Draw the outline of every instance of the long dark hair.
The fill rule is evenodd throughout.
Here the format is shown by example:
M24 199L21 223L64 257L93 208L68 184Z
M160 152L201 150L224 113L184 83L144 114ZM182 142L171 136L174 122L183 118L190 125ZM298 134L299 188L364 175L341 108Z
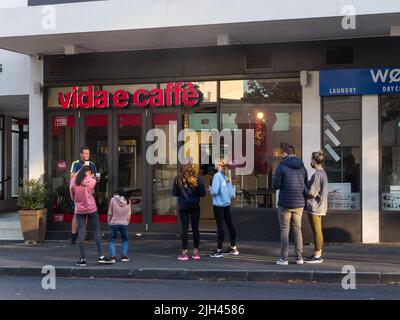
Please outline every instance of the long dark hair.
M179 170L179 173L176 180L177 185L181 188L197 187L198 184L197 179L198 171L196 167L191 163L189 163L181 166Z
M118 189L114 194L115 195L117 195L124 198L128 205L130 203L128 193L122 189Z
M88 172L92 172L92 170L90 166L86 165L84 165L78 172L77 176L75 181L76 185L81 185L82 181L85 179L87 171Z

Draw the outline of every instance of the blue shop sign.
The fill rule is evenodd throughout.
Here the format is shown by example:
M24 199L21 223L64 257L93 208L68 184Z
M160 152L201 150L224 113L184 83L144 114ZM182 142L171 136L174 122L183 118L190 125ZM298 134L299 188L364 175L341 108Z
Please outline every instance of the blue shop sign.
M400 94L400 67L383 67L381 68L344 69L336 70L324 70L320 71L320 96L336 96L353 95L384 94Z

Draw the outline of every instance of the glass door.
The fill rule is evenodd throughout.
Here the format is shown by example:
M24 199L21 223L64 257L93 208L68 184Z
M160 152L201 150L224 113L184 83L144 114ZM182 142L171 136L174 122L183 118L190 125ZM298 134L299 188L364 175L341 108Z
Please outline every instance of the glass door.
M80 121L81 129L80 127L82 145L80 147L85 146L90 149L90 161L94 163L98 174L95 197L101 223L107 222L108 203L111 195L110 184L111 162L110 155L112 141L111 126L111 114L104 112L97 112L96 114L82 113Z
M114 133L113 150L114 160L112 180L113 192L119 189L126 191L130 197L132 210L131 222L131 226L140 230L143 228L145 205L144 199L145 183L146 169L144 156L145 154L144 146L145 128L146 130L145 122L146 118L144 112L122 111L124 112L117 112L114 118ZM140 227L136 227L139 223Z
M59 222L66 221L71 221L74 209L73 203L70 197L69 187L70 179L70 168L75 158L76 151L77 125L77 116L69 114L57 114L51 113L49 116L50 129L49 136L49 157L48 164L49 182L52 196L51 200L52 212L52 219Z
M177 150L176 146L177 136L176 134L179 127L176 109L175 112L165 112L153 113L151 119L151 128L160 130L157 133L163 135L164 143L160 143L160 147L165 147L165 159L164 163L157 163L149 166L151 174L151 180L149 194L152 195L150 204L151 212L151 219L150 224L153 230L168 230L172 231L178 228L177 219L177 202L176 198L172 196L172 188L174 179L177 174ZM158 156L163 151L159 150L154 156ZM176 226L171 227L172 224Z

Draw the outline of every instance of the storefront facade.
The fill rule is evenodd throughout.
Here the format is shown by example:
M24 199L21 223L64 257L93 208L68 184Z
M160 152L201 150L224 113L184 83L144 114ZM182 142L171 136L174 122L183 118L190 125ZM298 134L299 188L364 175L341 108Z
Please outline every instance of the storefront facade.
M105 212L110 194L119 187L132 189L134 216L130 227L132 232L179 232L176 201L169 193L179 165L151 165L146 162L145 153L151 142L145 140L149 129L159 128L168 134L167 123L175 121L178 129L190 128L198 132L209 129L255 129L254 172L250 175L232 177L239 195L233 200L232 206L240 240L279 240L275 193L271 191L271 181L276 167L280 160L280 146L285 143L295 146L298 155L302 157L310 173L309 159L312 151L323 149L327 157L326 165L331 188L329 210L325 223L326 241L362 242L396 241L398 235L393 228L400 221L394 212L386 210L387 202L379 200L395 194L395 185L384 185L379 182L388 178L381 171L388 170L386 157L393 157L393 151L388 151L386 124L384 133L379 131L385 120L378 117L378 109L387 104L392 105L396 95L378 97L374 95L348 91L332 91L330 95L323 92L325 70L369 68L361 62L372 58L368 52L352 59L352 63L329 63L324 59L331 48L360 52L368 44L368 40L357 40L244 46L163 50L142 52L124 52L87 54L75 56L47 56L44 64L46 137L45 148L47 177L53 192L58 193L53 204L52 230L65 230L69 228L70 213L59 204L68 182L68 171L71 162L78 158L79 146L88 145L104 179L99 185L99 207ZM57 94L71 92L72 86L79 86L82 92L92 85L111 93L121 89L133 93L140 89L165 88L167 83L190 82L198 87L203 96L202 102L196 106L139 107L133 104L123 108L63 109ZM202 200L202 232L215 231L210 198ZM398 44L391 39L373 39L384 50L398 50ZM395 65L395 57L374 55L375 65ZM213 172L206 166L201 172L207 186ZM312 238L306 218L303 231L307 242ZM72 68L62 76L51 71L60 70L62 65ZM199 150L210 147L203 144L198 145ZM390 190L381 194L379 188ZM338 82L343 80L335 75Z
M161 1L156 5L150 2L115 1L29 0L8 3L0 12L3 25L0 35L0 47L27 55L26 76L20 74L14 79L27 79L29 134L29 177L37 178L44 173L53 194L49 214L49 239L58 231L69 232L72 207L68 199L69 166L79 157L79 147L88 145L101 176L97 189L97 201L103 222L109 198L117 188L127 188L132 192L133 215L130 232L179 232L176 201L170 194L171 185L179 164L150 164L145 155L153 143L145 138L151 129L160 129L171 143L182 146L166 125L174 122L177 129L193 129L196 134L211 129L254 130L254 171L244 176L232 174L237 194L231 205L240 240L279 240L275 192L271 190L271 181L279 159L279 148L285 143L293 145L312 175L309 160L312 151L323 149L327 156L327 170L331 187L329 211L324 223L325 241L360 242L400 241L400 220L397 211L397 116L398 94L387 90L396 90L399 44L399 8L395 2L379 4L371 0L359 1L350 13L340 1L306 2L247 1L219 2L208 0L197 2ZM168 83L194 83L202 94L202 102L195 106L168 104L164 106L111 105L107 108L64 108L69 94L87 92L90 87L113 94L121 89L132 94L139 90L164 90ZM359 73L359 85L367 85L371 81L390 81L385 92L354 90L359 86L346 85L347 75ZM215 232L210 197L202 201L201 231ZM212 175L212 166L206 165L200 169L207 185ZM337 80L326 94L326 74L334 70L340 73L327 75ZM210 152L210 140L195 144L195 150ZM306 242L312 241L308 221L304 216L304 237ZM11 133L10 124L3 121L2 131ZM174 151L167 153L167 161L177 158ZM11 198L11 184L5 191ZM139 5L141 14L135 16Z

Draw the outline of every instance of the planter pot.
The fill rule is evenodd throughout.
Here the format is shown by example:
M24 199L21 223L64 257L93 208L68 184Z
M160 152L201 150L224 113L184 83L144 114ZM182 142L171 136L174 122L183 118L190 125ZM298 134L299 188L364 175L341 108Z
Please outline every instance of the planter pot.
M22 231L25 242L31 243L44 242L46 234L47 224L47 209L40 209L38 210L19 210L19 214L21 226Z

